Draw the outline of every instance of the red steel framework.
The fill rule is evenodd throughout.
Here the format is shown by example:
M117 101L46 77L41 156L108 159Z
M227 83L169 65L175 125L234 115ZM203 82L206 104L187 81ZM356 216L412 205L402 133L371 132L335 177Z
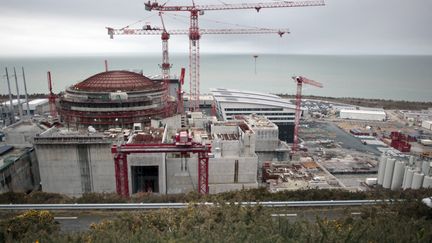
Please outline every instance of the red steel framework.
M295 120L294 135L292 150L292 154L298 151L299 150L298 139L299 124L301 115L301 102L302 88L302 84L307 84L322 88L323 86L321 83L311 80L301 76L292 77L292 79L296 82L297 86L296 99Z
M110 151L114 154L115 166L116 190L119 195L127 197L130 196L129 188L127 155L133 153L182 153L180 154L194 153L198 153L198 192L202 194L208 194L209 190L208 183L208 170L209 154L211 151L211 145L196 143L191 143L191 145L178 145L174 144L135 144L113 145Z
M252 9L254 9L258 12L263 8L274 8L297 7L320 6L325 5L324 0L314 1L281 1L265 3L246 3L232 4L210 5L195 5L194 0L192 6L166 6L166 4L160 4L157 2L153 2L148 1L145 5L146 10L151 11L155 10L163 12L168 11L176 11L174 12L183 11L190 12L189 43L189 59L190 71L189 69L190 77L190 109L193 111L199 110L200 80L199 67L200 63L199 48L200 31L198 23L198 15L203 15L205 10L213 11L218 10Z
M47 73L48 84L49 92L48 100L49 102L50 114L52 118L53 118L57 117L56 104L55 106L56 98L56 97L52 90L52 85L51 74L49 70Z
M177 109L177 113L179 114L183 114L184 112L183 98L183 94L182 87L184 83L185 72L185 68L182 68L181 71L179 82L179 87L177 91L178 98Z

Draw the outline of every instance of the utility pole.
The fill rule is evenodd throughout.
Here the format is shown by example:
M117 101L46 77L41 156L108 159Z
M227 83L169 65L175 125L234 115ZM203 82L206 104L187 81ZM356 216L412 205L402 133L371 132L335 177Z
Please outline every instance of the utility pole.
M30 116L30 110L28 97L26 83L24 68L23 66L22 68L23 82L24 84L25 96L27 107L26 105L27 109L27 116Z
M5 68L7 81L8 87L9 96L10 106L11 123L12 125L15 121L14 106L13 107L12 95L10 86L10 82L9 78L8 71L7 67Z
M18 82L16 72L15 66L14 68L14 75L16 86L17 95L18 107L19 115L21 121L23 114L21 102L20 97Z

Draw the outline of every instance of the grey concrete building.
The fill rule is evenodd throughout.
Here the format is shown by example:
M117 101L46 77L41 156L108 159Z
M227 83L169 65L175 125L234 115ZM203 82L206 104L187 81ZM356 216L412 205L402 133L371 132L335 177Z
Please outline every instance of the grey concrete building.
M56 128L52 128L34 138L34 144L39 164L42 190L46 192L62 193L71 196L80 196L84 193L93 192L115 192L115 182L113 160L110 150L112 141L100 134L61 131Z

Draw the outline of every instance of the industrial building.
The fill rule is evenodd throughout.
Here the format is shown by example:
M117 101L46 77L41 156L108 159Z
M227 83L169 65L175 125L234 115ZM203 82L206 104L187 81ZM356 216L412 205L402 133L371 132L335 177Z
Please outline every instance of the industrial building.
M236 122L223 122L211 121L200 113L189 114L188 119L180 115L152 122L156 127L145 127L135 123L133 130L113 131L104 133L75 132L64 129L52 128L35 137L34 142L37 155L40 161L41 186L43 191L62 193L72 196L79 196L87 192L117 192L123 195L130 195L142 192L149 192L167 194L197 191L200 184L198 172L200 153L186 152L185 147L175 143L176 134L187 132L189 141L199 147L206 143L209 149L208 158L208 193L215 193L232 190L257 187L258 156L255 152L257 144L258 132L252 129L265 125L257 124L253 125L244 120ZM135 146L150 148L155 148L155 144L159 152L125 152L128 147ZM174 148L169 152L163 152L163 148ZM122 161L118 161L118 156L123 154L127 156L122 157ZM185 120L189 129L183 128ZM267 121L265 126L275 126ZM263 143L267 143L265 139L259 138ZM113 148L117 149L115 153L111 154ZM272 133L276 134L277 130L272 129ZM265 145L261 144L262 149L265 150Z
M115 185L113 159L110 153L110 148L112 141L107 137L100 134L94 134L87 132L75 132L64 130L60 130L54 127L34 137L34 144L39 164L42 191L47 192L60 193L72 196L80 196L84 193L95 192L115 192Z
M255 114L264 116L279 127L279 139L290 143L293 142L294 123L295 113L295 106L287 100L285 100L276 95L266 94L255 92L231 90L232 89L212 89L211 92L215 100L217 113L220 118L226 121L232 120L235 115L246 115Z
M162 82L150 79L139 73L127 71L106 71L92 76L83 81L69 87L61 97L59 101L60 105L59 113L64 124L69 127L80 128L85 128L91 126L99 130L106 130L113 127L131 128L134 123L149 123L151 118L167 116L174 108L175 102L170 101L168 93L168 87Z
M387 117L386 118L386 113L382 110L355 110L341 109L339 115L341 119L343 119L362 120L381 121L385 121Z
M0 148L0 193L9 192L29 192L33 190L38 188L40 183L38 163L35 152L33 148L17 148L13 146L7 145L2 145Z
M432 130L432 120L427 120L429 121L422 121L422 127L429 130Z
M432 108L430 108L426 110L418 110L420 111L414 110L403 110L399 111L403 119L408 120L412 120L417 122L421 122L427 120L432 120Z

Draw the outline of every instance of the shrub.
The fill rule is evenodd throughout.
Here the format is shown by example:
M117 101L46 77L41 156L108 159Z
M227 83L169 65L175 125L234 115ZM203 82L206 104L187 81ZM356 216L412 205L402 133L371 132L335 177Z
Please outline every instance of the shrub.
M25 238L29 238L33 240L39 239L42 237L46 237L54 233L56 233L60 230L58 223L54 219L53 215L47 211L41 211L31 210L5 221L1 223L0 227L2 235L3 240L11 242L14 241L19 241Z

